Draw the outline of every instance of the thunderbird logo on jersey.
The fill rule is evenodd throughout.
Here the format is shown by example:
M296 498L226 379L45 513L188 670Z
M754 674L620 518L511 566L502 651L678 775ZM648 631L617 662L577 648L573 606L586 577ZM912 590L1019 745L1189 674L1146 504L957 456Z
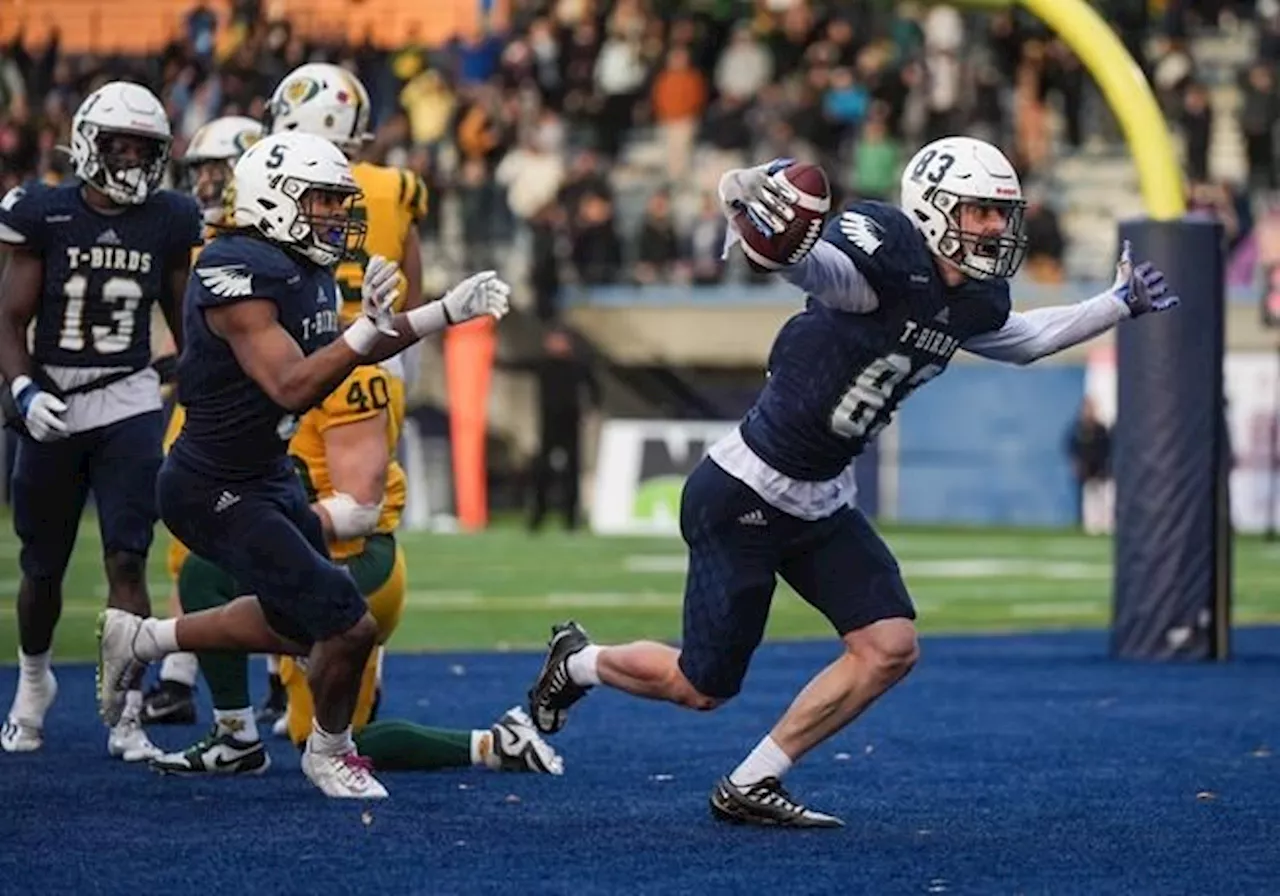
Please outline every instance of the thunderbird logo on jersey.
M882 246L884 242L884 231L880 224L867 216L856 212L846 212L841 216L840 223L841 231L850 242L868 256L874 255Z
M210 267L197 268L196 273L204 287L215 296L226 298L247 297L253 294L252 275L244 265L222 265Z

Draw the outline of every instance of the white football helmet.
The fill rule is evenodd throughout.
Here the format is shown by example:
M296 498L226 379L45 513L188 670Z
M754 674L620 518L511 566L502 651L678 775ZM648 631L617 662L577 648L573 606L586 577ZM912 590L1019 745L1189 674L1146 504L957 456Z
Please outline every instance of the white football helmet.
M72 120L70 140L70 152L76 175L116 203L123 205L140 205L160 184L168 162L171 134L169 120L160 100L146 88L132 82L114 81L103 85L87 97L79 106ZM117 136L144 138L146 149L140 153L132 152L111 139Z
M212 120L197 130L179 161L185 171L186 187L198 200L206 224L219 224L226 218L225 191L230 182L234 163L248 148L262 138L262 125L253 119L240 116L227 116ZM204 178L200 177L201 168L208 173Z
M325 63L309 63L299 67L287 75L276 88L267 104L264 120L265 134L275 134L295 130L326 137L350 156L356 154L362 145L369 140L370 100L366 88L353 74L338 66Z
M901 207L922 234L932 253L953 263L966 274L977 279L1010 278L1021 266L1027 247L1024 216L1026 204L1015 168L998 148L983 141L967 137L946 137L924 146L907 164L901 179ZM967 206L1003 211L1006 220L1001 233L965 231L960 224L961 209Z
M350 206L360 195L347 158L333 143L319 136L302 133L285 133L266 137L249 148L235 164L233 176L233 222L236 227L253 229L269 240L290 247L321 266L332 266L363 246L366 223L349 218ZM313 192L344 197L344 212L335 215L313 210L307 194Z

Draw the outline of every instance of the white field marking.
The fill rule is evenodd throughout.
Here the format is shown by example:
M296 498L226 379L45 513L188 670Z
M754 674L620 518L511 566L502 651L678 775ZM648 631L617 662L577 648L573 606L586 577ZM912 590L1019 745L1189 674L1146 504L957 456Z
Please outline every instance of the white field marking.
M1041 601L1037 602L1013 603L1006 607L1009 616L1017 618L1057 617L1082 617L1093 616L1104 612L1108 609L1105 603L1098 601L1068 601L1052 602Z
M1110 566L1102 563L1056 562L1040 562L1031 560L979 557L967 559L904 561L903 566L906 578L925 579L957 579L1012 578L1073 580L1107 579L1112 575ZM631 555L624 559L624 569L630 573L676 574L685 572L687 560L683 554L656 554L652 555Z

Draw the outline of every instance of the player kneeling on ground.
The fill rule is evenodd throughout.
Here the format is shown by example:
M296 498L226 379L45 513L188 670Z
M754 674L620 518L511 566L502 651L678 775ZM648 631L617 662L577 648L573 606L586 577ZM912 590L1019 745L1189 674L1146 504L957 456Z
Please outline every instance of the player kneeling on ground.
M953 136L927 145L909 162L902 177L901 206L857 201L827 224L823 237L798 261L769 245L796 220L799 197L776 163L726 173L719 188L727 217L757 229L752 252L769 251L784 277L807 292L805 307L784 324L771 349L766 384L740 426L714 446L684 484L679 525L689 552L681 649L650 641L598 647L574 621L554 626L548 656L529 695L531 716L544 733L559 730L570 707L597 684L701 710L711 710L736 695L763 634L778 575L828 619L843 642L844 653L810 682L767 736L711 791L711 810L720 820L766 826L835 827L839 818L809 808L789 795L780 780L797 760L851 722L911 670L918 656L913 606L894 555L854 504L853 460L889 421L902 399L944 370L957 349L1023 365L1101 334L1123 320L1174 306L1161 273L1147 263L1134 267L1124 247L1112 288L1081 304L1012 312L1009 282L1025 254L1022 192L1014 169L998 149L981 141Z
M142 664L180 650L257 652L309 656L309 683L315 698L315 722L302 759L302 771L329 797L381 798L387 795L352 742L351 724L363 670L378 637L378 626L349 571L329 559L324 531L286 452L301 417L358 367L391 357L431 332L487 313L500 318L508 309L509 288L490 271L468 278L437 302L394 316L397 266L372 260L363 287L363 315L344 331L339 327L333 267L359 244L364 229L350 217L350 206L358 194L347 159L328 140L293 132L269 137L251 147L234 166L234 229L206 246L184 303L185 349L178 368L179 400L188 411L185 426L164 461L156 489L165 525L198 556L220 567L249 594L219 607L164 621L109 609L99 620L99 708L110 725L120 717L124 685Z

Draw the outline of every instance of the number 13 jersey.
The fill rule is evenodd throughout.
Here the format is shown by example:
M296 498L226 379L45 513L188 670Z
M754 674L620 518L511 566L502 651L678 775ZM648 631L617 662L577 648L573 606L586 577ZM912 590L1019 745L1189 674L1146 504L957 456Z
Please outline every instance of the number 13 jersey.
M36 319L32 359L43 366L144 369L151 361L151 307L163 292L166 261L201 243L201 219L192 197L166 190L154 191L142 205L125 207L116 213L104 213L90 207L83 199L79 180L57 186L30 183L13 189L0 203L0 241L39 254L43 261L43 285Z
M856 202L829 222L823 237L849 257L880 300L877 310L865 314L831 309L811 296L802 310L786 321L771 347L766 384L731 441L740 442L768 469L763 475L807 484L846 481L851 485L850 463L891 419L898 405L916 388L943 371L964 340L1001 328L1011 311L1008 282L1003 280L968 280L953 289L944 283L923 237L898 207L878 202ZM741 478L742 463L720 463ZM716 445L711 454L719 463L725 447ZM825 500L810 495L805 504L826 504Z

